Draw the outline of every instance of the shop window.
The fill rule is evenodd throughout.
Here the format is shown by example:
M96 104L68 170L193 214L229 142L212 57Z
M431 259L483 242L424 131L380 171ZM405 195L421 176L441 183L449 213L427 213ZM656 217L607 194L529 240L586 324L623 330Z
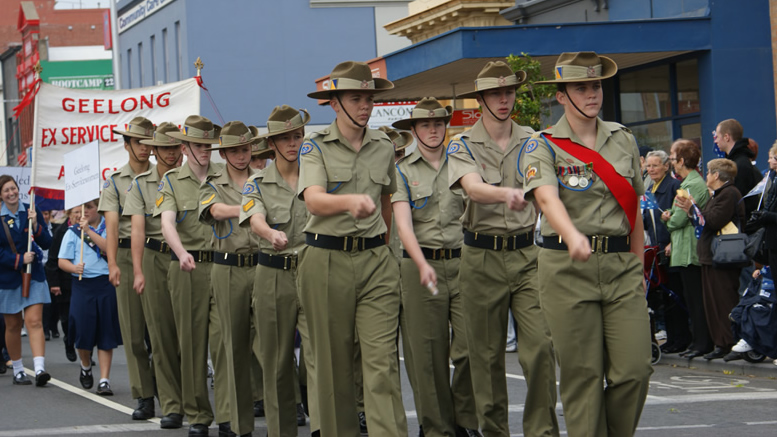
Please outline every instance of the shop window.
M700 112L698 71L698 63L696 59L676 63L677 91L678 115L696 113Z
M625 73L620 76L620 102L622 122L626 124L653 119L665 118L671 116L671 107L669 65L654 67Z
M656 150L663 150L669 152L673 138L672 121L659 122L639 125L630 127L639 147L646 146Z

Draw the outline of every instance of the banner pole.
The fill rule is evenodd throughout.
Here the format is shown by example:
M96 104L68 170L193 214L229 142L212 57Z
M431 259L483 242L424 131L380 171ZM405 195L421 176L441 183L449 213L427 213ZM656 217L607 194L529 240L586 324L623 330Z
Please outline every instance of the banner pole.
M81 242L80 259L79 264L84 262L83 261L84 241L84 229L85 228L81 227ZM81 216L83 219L84 213L84 204L82 204L81 207ZM79 274L79 281L83 280L82 279L83 272Z

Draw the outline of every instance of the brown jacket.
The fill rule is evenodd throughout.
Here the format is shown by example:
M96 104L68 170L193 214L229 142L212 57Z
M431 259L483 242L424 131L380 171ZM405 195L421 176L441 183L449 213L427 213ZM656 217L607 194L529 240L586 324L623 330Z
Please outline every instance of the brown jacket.
M746 222L744 205L740 201L742 196L737 188L732 183L728 183L712 193L712 197L702 211L702 214L705 220L705 225L697 244L699 260L702 265L712 265L712 255L711 244L714 237L728 222L733 221L741 230Z

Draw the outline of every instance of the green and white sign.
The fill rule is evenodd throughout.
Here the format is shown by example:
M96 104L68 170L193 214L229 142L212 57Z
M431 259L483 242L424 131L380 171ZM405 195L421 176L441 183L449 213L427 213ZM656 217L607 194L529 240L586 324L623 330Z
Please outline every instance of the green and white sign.
M75 89L106 90L114 90L114 80L111 60L86 60L84 61L41 61L42 70L41 75L42 81L59 87Z

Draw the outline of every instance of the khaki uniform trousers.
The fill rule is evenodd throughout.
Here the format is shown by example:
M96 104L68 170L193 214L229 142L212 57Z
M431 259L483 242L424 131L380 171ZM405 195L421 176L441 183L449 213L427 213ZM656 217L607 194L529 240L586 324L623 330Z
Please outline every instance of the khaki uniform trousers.
M149 398L154 396L154 376L148 349L145 342L146 334L146 321L140 296L133 290L134 280L131 252L130 248L117 248L117 264L121 272L120 283L116 288L118 313L122 339L126 357L132 398Z
M259 342L259 338L254 320L252 318L251 325L251 346L252 350L251 365L251 377L252 399L255 402L264 400L263 373L259 359L260 355Z
M517 320L516 333L520 350L518 357L526 380L527 388L523 418L523 431L526 436L558 436L559 432L555 409L557 396L554 354L549 331L540 306L537 273L537 246L510 251L498 251L473 247L464 245L462 251L459 280L466 322L471 374L480 427L485 437L509 435L505 356L508 307Z
M648 310L642 284L643 270L638 257L630 253L593 254L587 262L572 261L566 250L542 249L539 256L539 269L542 306L552 333L560 368L560 390L568 433L570 437L631 436L635 432L648 391L649 378L653 370L651 366L651 341ZM519 339L519 354L523 350ZM602 384L606 378L606 389Z
M299 370L299 382L305 384L307 396L307 403L309 414L311 433L320 429L320 422L318 418L318 411L315 381L315 364L312 353L310 352L310 339L307 318L304 309L301 304L299 289L296 288L298 301L300 305L297 324L299 333L301 338L301 344Z
M404 258L401 266L402 304L403 308L402 329L406 370L408 375L412 374L413 391L420 424L426 437L455 436L455 424L472 430L478 427L469 363L463 305L458 286L458 279L460 259L427 260L437 274L439 293L435 296L421 283L418 269L412 259ZM450 361L454 366L453 380L450 377Z
M255 267L239 267L216 264L214 262L211 274L211 281L221 325L222 339L226 352L226 368L219 371L227 373L229 393L230 419L232 430L239 435L250 433L254 430L253 393L251 382L252 345L251 332L251 307Z
M213 420L213 411L210 404L207 377L208 342L211 346L211 354L215 375L214 379L216 411L216 422L221 423L229 421L228 386L226 371L226 355L224 351L219 318L216 310L210 285L211 263L206 262L198 263L192 272L181 271L179 261L170 261L168 281L180 346L181 383L184 411L190 424L202 424L209 425Z
M181 378L181 365L179 353L179 343L172 302L167 280L170 259L170 255L145 248L142 263L142 268L145 279L145 291L140 295L146 320L153 352L152 357L156 378L158 394L163 416L174 413L179 415L184 413L182 397Z
M257 328L260 361L264 376L264 402L268 436L297 436L296 409L299 391L295 360L294 346L299 308L299 304L296 289L296 269L285 270L259 265L256 269L253 291L253 306L254 323Z
M350 437L359 435L354 378L354 334L358 335L361 347L365 405L367 424L372 435L385 436L407 436L407 427L400 387L397 341L400 300L397 262L386 246L360 251L355 250L350 252L307 246L301 251L298 275L299 293L309 327L309 349L315 363L315 389L314 396L318 397L320 429L322 437Z

